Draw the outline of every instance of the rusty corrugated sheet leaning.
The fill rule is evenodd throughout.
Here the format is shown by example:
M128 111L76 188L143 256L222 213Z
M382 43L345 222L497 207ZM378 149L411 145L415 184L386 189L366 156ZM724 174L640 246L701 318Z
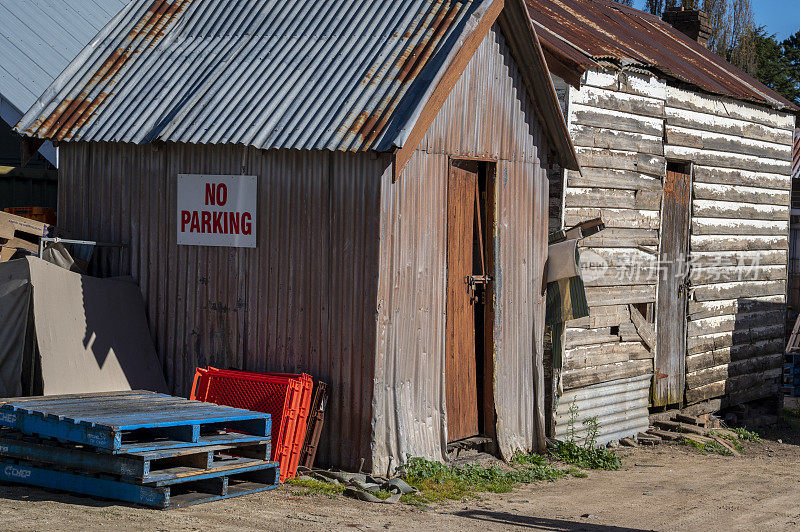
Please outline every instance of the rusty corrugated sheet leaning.
M642 70L664 75L696 86L708 92L766 105L778 109L798 111L796 106L754 78L738 69L702 45L679 32L656 16L625 6L611 0L525 0L552 70L560 76L564 70L582 71L611 67ZM577 86L577 78L567 75L566 80Z

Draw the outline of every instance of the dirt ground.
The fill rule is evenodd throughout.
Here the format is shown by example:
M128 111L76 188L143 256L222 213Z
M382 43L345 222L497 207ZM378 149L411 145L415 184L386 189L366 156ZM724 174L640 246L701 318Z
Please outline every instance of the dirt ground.
M571 478L524 486L505 494L489 494L479 500L446 503L423 509L401 504L391 505L366 503L343 497L297 496L289 486L274 491L171 511L151 510L19 486L0 484L0 530L120 530L135 529L158 530L222 530L226 529L315 530L473 530L548 530L552 531L637 530L783 530L800 528L800 445L797 432L782 434L783 443L767 440L762 443L743 444L746 452L739 458L700 454L687 446L673 444L622 450L623 466L618 472L591 471L586 478Z

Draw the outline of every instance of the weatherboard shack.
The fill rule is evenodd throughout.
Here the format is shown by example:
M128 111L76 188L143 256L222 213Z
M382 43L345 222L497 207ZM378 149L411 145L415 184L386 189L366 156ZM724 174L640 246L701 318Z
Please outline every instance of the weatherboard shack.
M609 0L526 0L529 11L546 56L582 169L551 172L550 229L564 228L599 215L607 228L583 241L584 278L591 315L565 324L563 367L556 371L548 396L550 429L558 438L567 434L570 405L578 407L577 431L583 419L597 415L601 429L600 443L646 431L649 413L679 407L695 413L716 412L735 405L777 396L784 346L792 136L798 109L784 98L705 48L707 18L698 11L667 10L663 18L681 27L686 35L664 20Z
M540 290L547 251L548 168L554 164L577 170L576 159L541 50L522 0L323 1L319 2L192 0L135 0L111 21L52 84L16 128L28 141L55 140L60 148L59 226L85 238L128 244L122 256L102 258L99 265L108 275L131 275L141 287L161 364L173 393L187 395L195 367L207 365L255 370L306 372L330 384L331 394L318 460L328 464L383 472L411 455L443 460L448 442L480 435L491 439L503 457L544 446L542 351L544 300Z

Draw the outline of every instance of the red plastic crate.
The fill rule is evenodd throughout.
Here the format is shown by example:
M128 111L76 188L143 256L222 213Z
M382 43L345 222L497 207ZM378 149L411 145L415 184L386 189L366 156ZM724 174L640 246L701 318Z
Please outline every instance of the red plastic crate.
M203 369L197 367L190 399L268 413L272 416L271 442L272 446L272 459L280 463L280 483L295 476L305 435L310 408L313 379L307 374L269 374L230 370L223 370L211 367Z

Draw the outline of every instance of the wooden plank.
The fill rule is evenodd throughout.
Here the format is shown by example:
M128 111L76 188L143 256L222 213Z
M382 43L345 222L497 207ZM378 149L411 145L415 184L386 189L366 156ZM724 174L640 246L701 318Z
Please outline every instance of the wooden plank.
M590 306L597 305L625 304L634 303L650 303L655 301L655 285L641 285L633 286L625 285L627 286L603 287L586 287L587 302Z
M645 375L651 373L653 367L652 360L632 360L632 361L564 372L562 377L564 389L570 389L579 388L599 383Z
M713 301L776 295L781 295L786 293L786 280L779 280L777 281L748 281L723 283L693 287L692 292L694 301Z
M684 285L689 244L689 230L691 191L691 176L685 169L669 165L664 187L663 215L659 259L660 269L658 279L658 297L655 308L655 332L651 342L655 349L654 370L654 381L651 400L654 406L662 406L680 403L684 387L685 366L687 294Z
M789 175L791 165L789 161L762 158L753 156L735 154L728 152L715 152L679 146L666 145L665 150L665 156L669 159L690 160L699 165L753 171Z
M667 117L684 115L686 110L709 115L723 117L759 124L784 131L790 138L794 127L794 117L790 112L772 110L756 104L752 104L730 98L701 94L695 91L691 91L669 86L665 91Z
M732 202L713 200L701 200L695 199L692 206L693 216L699 218L713 218L736 219L758 220L789 221L789 209L784 205L773 205L751 204L736 202Z
M749 329L732 331L702 336L697 336L689 337L687 341L687 354L692 355L738 345L753 343L764 340L771 340L777 338L782 338L785 330L785 324L779 323Z
M566 323L567 328L580 328L595 329L606 328L619 325L622 321L628 318L627 307L623 305L610 305L606 306L594 306L589 308L589 316L575 320L571 320Z
M634 171L613 169L611 168L592 168L586 167L580 172L573 171L571 170L567 172L568 178L568 186L575 187L596 187L635 190L652 190L660 192L662 187L661 179Z
M579 91L575 91L571 96L571 103L578 104L605 110L663 119L664 115L665 101L662 99L642 94L634 95L622 91L610 90L589 85L584 85Z
M583 74L583 87L595 87L610 91L658 100L666 101L666 81L654 76L645 76L630 72L591 70Z
M695 286L718 283L738 282L747 281L767 281L786 280L786 265L771 266L721 267L694 268L690 272L690 276L691 284Z
M596 218L601 217L607 228L633 228L658 229L659 225L659 215L658 211L633 210L628 209L598 208L574 207L565 207L564 212L565 226L570 227L578 224L582 222Z
M760 387L765 380L778 378L782 372L780 367L757 374L749 374L731 378L724 381L716 382L692 389L687 389L686 394L686 399L687 403L692 403L707 399L718 397L756 387Z
M787 263L787 252L783 250L736 251L716 252L699 252L692 249L690 260L692 267L700 269L707 268L737 267L742 268L768 267L771 266L785 266Z
M737 219L703 218L692 218L692 233L694 236L709 235L738 235L777 236L788 234L788 220L784 221L769 221L759 220Z
M653 118L621 112L600 109L595 107L580 104L570 105L571 124L614 130L658 137L663 136L663 121L657 118Z
M688 325L687 335L691 336L696 336L745 329L749 329L765 323L775 323L779 321L784 317L786 312L784 308L767 312L747 313L705 318L698 320L691 320Z
M663 141L661 137L628 132L582 125L575 125L570 128L571 136L576 147L584 147L635 152L658 156L664 155Z
M750 139L729 134L723 134L709 129L701 130L669 125L665 128L666 144L720 152L727 152L779 160L792 160L792 146L777 144L771 141L766 142L756 139Z
M694 165L694 183L714 184L736 186L742 186L783 191L789 191L791 187L791 179L789 174L772 174L733 169L718 168L706 166Z
M585 287L598 287L624 285L653 285L657 282L658 266L653 263L644 263L640 265L635 264L629 267L621 266L615 266L594 268L584 267L581 269Z
M643 342L644 342L651 351L656 348L656 336L653 327L638 310L633 305L629 305L629 309L631 320Z
M618 342L618 336L610 334L610 328L602 329L572 329L574 330L567 329L565 339L564 348L568 350L576 347L597 344L601 344L613 342Z
M691 247L692 251L707 252L730 251L783 250L788 249L788 236L771 236L749 235L744 236L734 235L719 236L717 235L693 235L691 238Z
M758 356L764 353L773 353L780 352L783 348L783 338L772 338L751 343L741 344L704 352L687 356L687 372L694 372L713 367L728 364L734 361L742 360Z
M608 227L602 231L583 240L584 246L592 248L597 247L632 248L639 246L658 246L658 229L628 228L622 228Z
M636 193L632 190L611 189L597 188L577 188L570 185L565 192L565 206L570 207L620 208L627 209L636 209Z
M789 206L789 190L778 190L755 187L735 185L719 184L695 183L693 190L693 195L695 200L709 200L723 202L748 203L752 204L773 205L785 207Z
M661 178L666 172L666 159L663 157L616 150L576 147L579 162L582 167L606 168L636 172Z
M666 129L680 130L685 128L690 131L716 133L727 135L737 138L759 141L772 144L778 147L791 148L791 136L787 138L786 131L780 130L755 123L690 111L686 111L678 113L671 113L666 119Z
M699 388L710 383L727 380L731 378L749 374L759 374L782 366L782 352L779 352L733 362L696 371L687 373L686 379L687 389Z
M575 370L595 366L600 366L633 360L643 360L649 358L649 354L640 342L618 342L579 347L564 351L564 371Z

